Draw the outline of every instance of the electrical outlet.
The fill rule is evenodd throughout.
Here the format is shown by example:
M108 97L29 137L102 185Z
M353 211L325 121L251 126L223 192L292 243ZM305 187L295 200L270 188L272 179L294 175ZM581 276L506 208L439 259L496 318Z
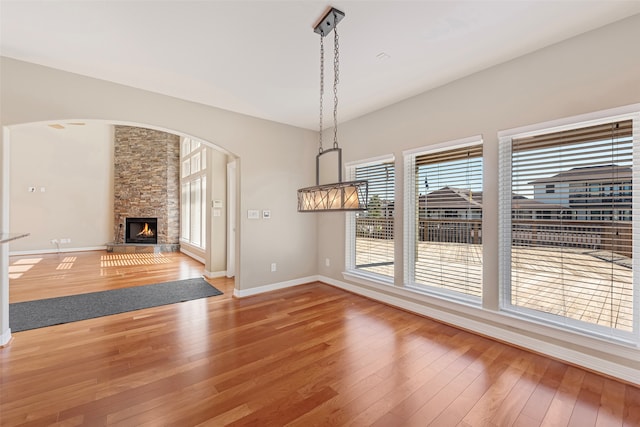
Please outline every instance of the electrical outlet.
M71 239L69 238L61 238L60 241L60 243L65 244L71 243Z
M326 258L325 261L325 266L328 267L330 266L330 258Z
M52 239L50 242L51 244L56 245L58 244L58 240L56 239Z
M276 263L272 263L271 266L271 272L275 272L277 271L277 267Z

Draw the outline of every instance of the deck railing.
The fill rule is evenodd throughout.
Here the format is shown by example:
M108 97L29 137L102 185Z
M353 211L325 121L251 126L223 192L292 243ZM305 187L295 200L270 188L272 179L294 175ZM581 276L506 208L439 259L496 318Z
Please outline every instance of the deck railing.
M632 231L630 222L554 220L527 220L512 219L512 241L515 246L544 247L559 247L598 250L612 252L627 257L631 257L632 253L631 247ZM419 219L418 224L418 241L428 242L482 244L483 235L482 230L482 219ZM356 237L388 240L393 238L393 230L394 222L393 218L369 218L365 217L356 219Z
M382 218L360 217L356 219L356 237L381 239L388 240L393 239L393 230L394 222L393 218Z
M512 220L512 240L514 245L519 246L546 247L562 247L598 250L616 253L628 257L632 257L632 233L631 222L592 221L556 220Z
M463 219L420 219L418 225L418 235L419 241L454 243L461 243L482 244L482 220L478 219L467 220Z

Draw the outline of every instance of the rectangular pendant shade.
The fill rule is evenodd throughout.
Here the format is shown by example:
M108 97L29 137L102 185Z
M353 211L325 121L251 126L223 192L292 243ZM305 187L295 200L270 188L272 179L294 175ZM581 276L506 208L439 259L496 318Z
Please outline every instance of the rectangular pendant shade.
M346 211L359 211L366 210L366 206L368 195L368 182L364 180L341 182L329 184L318 185L311 187L303 188L298 190L298 212Z

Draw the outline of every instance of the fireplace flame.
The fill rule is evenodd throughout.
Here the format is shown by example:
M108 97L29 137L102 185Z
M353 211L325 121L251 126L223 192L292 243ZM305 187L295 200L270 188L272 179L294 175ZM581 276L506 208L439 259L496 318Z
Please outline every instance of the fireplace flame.
M153 237L154 235L153 231L149 228L148 223L145 223L143 230L135 236L149 237Z

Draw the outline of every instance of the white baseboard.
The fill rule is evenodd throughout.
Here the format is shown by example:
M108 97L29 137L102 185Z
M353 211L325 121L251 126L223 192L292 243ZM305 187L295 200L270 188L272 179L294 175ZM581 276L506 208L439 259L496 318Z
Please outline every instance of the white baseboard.
M207 270L205 270L204 273L205 277L209 278L213 278L226 277L226 271L223 271L211 272Z
M640 370L606 359L586 354L568 347L554 344L521 334L514 330L509 330L509 325L502 327L476 321L454 313L425 305L392 295L388 291L384 293L368 287L367 288L326 277L320 275L317 280L342 289L415 313L485 336L542 354L550 357L622 380L631 384L640 385ZM637 349L630 349L626 347L621 347L622 352L627 356L640 353ZM612 355L620 355L620 353L612 349ZM610 343L608 347L613 347L617 345Z
M314 282L319 280L318 276L310 276L296 279L283 282L276 283L243 290L234 289L234 296L239 298L246 297L263 293L272 291L291 287L309 283Z
M0 347L4 346L4 345L8 344L11 339L11 329L9 328L1 333L3 334L1 335L0 336Z
M9 256L34 255L43 254L49 254L73 252L95 251L102 250L106 250L107 246L94 246L92 247L78 247L74 248L46 249L39 249L20 251L13 251L9 253Z

